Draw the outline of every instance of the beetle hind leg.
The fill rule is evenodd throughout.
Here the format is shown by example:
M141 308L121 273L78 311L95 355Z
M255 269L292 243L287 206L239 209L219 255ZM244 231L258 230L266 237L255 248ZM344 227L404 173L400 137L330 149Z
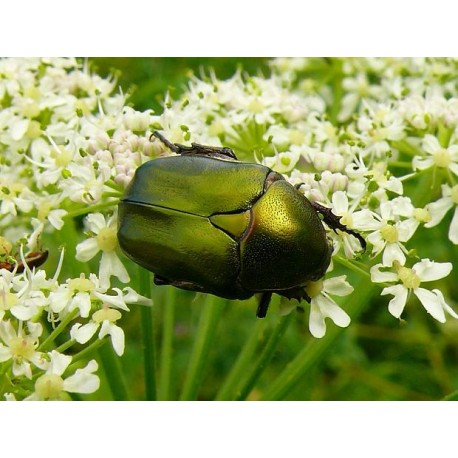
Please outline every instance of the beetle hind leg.
M257 310L256 315L259 318L265 318L265 317L267 313L271 298L272 294L271 292L263 292L260 297L260 298Z

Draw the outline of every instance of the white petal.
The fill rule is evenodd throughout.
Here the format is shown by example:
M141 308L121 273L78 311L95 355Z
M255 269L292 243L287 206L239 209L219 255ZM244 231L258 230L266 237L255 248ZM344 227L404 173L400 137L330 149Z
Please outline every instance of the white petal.
M126 287L123 289L124 299L125 303L135 303L143 305L149 305L149 306L153 305L153 302L151 298L148 298L139 294L130 287Z
M344 95L341 102L341 109L338 115L337 119L340 121L344 121L348 119L352 115L356 108L360 100L360 98L358 94L354 92L351 92Z
M380 223L374 216L372 212L366 209L362 209L364 210L357 211L352 214L353 226L355 229L369 231L374 231L380 228Z
M9 360L12 356L11 352L9 348L0 344L0 362L3 362Z
M389 271L381 271L380 269L386 267L381 264L378 264L373 266L370 270L371 277L371 281L377 283L394 282L398 281L398 276L395 272Z
M402 195L403 193L403 185L401 181L398 178L394 177L390 177L390 179L384 184L384 188L397 194Z
M426 207L430 214L431 220L424 226L428 228L433 227L440 223L446 214L454 205L451 197L444 197L434 202L427 205Z
M348 199L346 193L342 191L338 191L333 194L332 199L333 209L335 214L340 215L344 215L348 210Z
M312 335L317 338L321 338L325 335L326 329L326 325L322 314L318 306L312 302L310 310L309 325L309 329Z
M111 340L113 348L118 356L122 356L124 352L125 342L125 336L123 331L120 327L113 325L110 333L111 337Z
M324 280L323 285L323 289L328 293L334 295L340 296L344 296L348 295L352 293L354 289L346 280L346 274L341 276L335 277Z
M405 242L409 240L414 235L416 231L419 226L419 222L415 219L414 218L410 218L408 219L403 221L398 224L397 225L398 237L401 242Z
M98 234L101 229L105 227L107 227L104 216L100 213L92 213L87 216L86 221L87 224L89 229L90 230L96 234Z
M71 299L69 307L69 312L75 309L79 309L81 317L86 318L88 317L91 309L91 302L90 295L86 292L79 292Z
M119 288L112 288L118 294L115 296L113 295L100 293L95 290L92 294L103 302L111 305L122 310L129 311L129 309L126 304L122 292Z
M329 317L337 326L342 327L346 327L350 324L351 320L348 314L340 307L333 301L328 298L321 296L319 299L319 306L322 312L325 317Z
M100 284L102 288L108 288L110 285L110 276L116 276L121 282L126 283L130 281L130 278L127 271L125 267L118 257L115 252L103 252L101 260L99 270L99 274Z
M383 265L388 266L392 266L394 261L398 261L401 265L405 265L406 258L404 253L401 248L401 244L397 243L388 243L385 248L382 259Z
M68 392L85 393L90 393L94 392L98 389L100 385L100 381L98 376L91 373L97 370L98 366L96 362L92 359L85 368L76 370L75 374L64 380L64 390Z
M450 240L453 244L458 244L458 206L457 206L454 213L449 229L448 236Z
M445 314L443 309L441 305L441 299L434 293L430 291L423 288L415 288L414 293L418 298L428 313L432 315L435 319L443 323L446 321Z
M453 162L451 163L450 163L448 167L454 174L458 176L458 164L454 162Z
M11 138L16 141L20 140L24 135L28 128L29 124L29 120L28 119L24 119L16 122L12 125L10 130Z
M433 281L446 277L451 271L453 267L452 263L448 262L441 263L437 262L430 261L429 259L424 259L413 266L413 268L422 282L426 282Z
M385 240L382 237L380 231L377 230L366 237L366 240L373 245L373 249L372 253L377 254L382 251L386 244Z
M71 362L72 358L71 356L62 354L54 350L50 354L50 364L46 373L51 374L62 375Z
M90 322L82 326L79 322L73 325L70 331L70 335L72 339L76 340L78 343L83 344L89 341L98 329L98 324L94 322Z
M96 238L92 237L80 243L76 247L76 259L82 262L86 262L93 258L99 251L99 247Z
M428 134L424 136L422 143L422 147L424 151L430 154L433 154L442 149L441 145L436 137L430 134Z
M408 290L402 285L395 285L383 289L380 295L385 295L389 294L395 296L391 300L388 305L388 310L394 317L399 318L403 311L407 300Z
M435 293L439 300L443 309L448 312L451 316L457 319L458 319L458 314L446 303L442 293L441 291L437 289L436 289L431 290Z
M412 166L414 170L422 170L427 169L433 166L434 162L432 157L424 158L424 159L418 156L415 156L412 161Z
M11 308L11 314L20 320L25 321L29 320L39 311L36 307L20 305L18 305Z

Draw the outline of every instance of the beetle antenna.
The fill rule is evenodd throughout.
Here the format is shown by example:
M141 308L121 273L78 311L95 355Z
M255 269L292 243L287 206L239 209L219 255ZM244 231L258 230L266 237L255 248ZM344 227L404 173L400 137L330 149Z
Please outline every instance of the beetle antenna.
M316 202L311 202L312 205L318 213L320 213L323 217L324 222L336 233L336 229L338 229L349 234L354 236L359 242L365 252L367 245L365 239L357 232L353 230L348 228L340 222L341 216L338 216L333 213L330 208L325 207L321 205Z
M180 152L180 148L176 145L172 143L161 134L157 131L155 131L151 134L150 138L150 142L153 136L157 138L166 146L172 151L176 153L178 153Z

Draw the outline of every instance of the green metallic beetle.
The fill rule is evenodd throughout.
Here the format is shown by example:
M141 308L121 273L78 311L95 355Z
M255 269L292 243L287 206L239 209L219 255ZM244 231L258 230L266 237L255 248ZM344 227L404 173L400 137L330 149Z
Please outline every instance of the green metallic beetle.
M231 149L193 144L189 146L171 143L158 132L152 134L178 155L151 160L138 168L119 205L118 239L121 247L129 258L155 274L154 282L158 285L169 284L179 288L207 293L230 299L246 299L260 292L257 317L265 317L273 292L288 298L311 300L304 290L307 283L323 277L330 263L332 247L317 211L321 213L325 222L332 228L346 231L358 238L364 247L366 242L360 235L346 228L330 210L310 201L278 173L263 165L239 162Z

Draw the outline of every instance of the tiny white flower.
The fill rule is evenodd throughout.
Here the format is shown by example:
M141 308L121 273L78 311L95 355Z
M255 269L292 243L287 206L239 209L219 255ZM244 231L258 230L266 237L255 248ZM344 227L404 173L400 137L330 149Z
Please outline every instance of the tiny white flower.
M105 303L101 310L99 310L93 313L91 321L84 325L77 323L72 327L70 332L71 338L82 344L87 343L100 328L98 338L101 339L108 335L110 335L113 348L120 357L124 351L125 339L123 330L115 324L122 316L118 310L109 307Z
M86 219L87 226L94 236L78 244L76 248L76 259L83 262L86 262L93 258L99 251L103 251L100 263L99 272L100 283L103 288L108 288L110 284L110 277L115 276L121 281L125 283L129 282L130 278L124 266L116 253L116 249L118 246L116 227L117 222L116 215L112 215L106 222L104 216L99 212L94 214L89 214Z
M372 230L377 226L377 222L372 214L369 210L365 209L354 211L350 206L347 194L343 191L337 191L332 196L332 210L334 214L341 217L340 222L348 228L357 231L368 231ZM361 245L357 239L350 234L342 233L345 255L350 258L354 256L356 252L361 251Z
M446 148L442 147L436 137L428 133L424 138L422 144L423 149L427 156L425 157L415 156L412 162L414 170L423 170L435 166L439 168L443 168L448 169L458 176L458 145L452 145Z
M420 286L422 282L434 281L445 277L452 271L452 264L448 262L444 263L433 262L428 259L424 259L410 268L406 267L395 261L392 270L386 270L386 267L381 264L377 264L371 268L371 278L374 283L398 283L392 286L386 287L382 290L381 296L389 294L394 296L389 303L388 308L390 313L397 318L400 318L405 306L410 292L415 294L429 314L439 321L446 322L445 312L458 319L458 315L453 310L445 301L441 292L436 289L430 291Z
M424 225L428 228L435 226L440 223L448 211L454 207L455 208L448 232L448 237L454 244L458 244L458 185L456 185L452 188L448 185L442 185L442 191L443 197L434 202L430 203L426 207L430 214L431 220Z
M343 296L350 295L354 288L346 281L346 275L333 278L312 282L306 287L306 291L311 299L309 325L309 330L314 337L320 338L324 336L326 331L326 327L325 318L330 318L337 326L346 327L350 324L350 318L346 312L336 304L330 295Z
M32 370L31 363L40 368L44 367L46 363L41 352L36 351L40 337L42 333L42 326L38 323L27 322L27 332L23 329L16 330L10 320L6 321L0 321L0 363L11 359L13 363L12 370L13 374L17 377L24 376L30 379L32 378Z
M49 353L50 361L45 374L38 377L35 383L35 392L24 400L58 400L63 398L65 392L86 394L94 392L99 388L100 382L99 377L93 373L99 368L96 362L92 359L83 369L77 369L73 375L64 378L63 375L71 363L72 357L68 355L61 354L54 350Z

